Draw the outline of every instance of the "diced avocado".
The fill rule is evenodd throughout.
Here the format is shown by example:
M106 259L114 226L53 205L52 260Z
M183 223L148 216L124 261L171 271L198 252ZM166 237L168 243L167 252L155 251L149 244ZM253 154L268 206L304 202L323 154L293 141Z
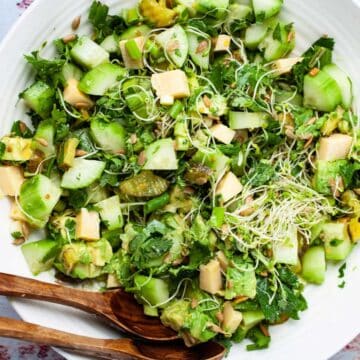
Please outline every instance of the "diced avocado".
M43 175L39 174L27 180L22 184L20 192L19 201L20 205L30 224L41 228L45 226L56 204L60 198L61 192L60 188L53 183L49 178Z
M127 40L142 36L146 36L151 30L151 28L149 26L145 25L141 25L137 26L134 26L129 28L122 33L119 38L120 41L125 40Z
M55 98L55 90L43 81L37 81L22 93L21 96L29 107L37 113L41 118L45 119L49 117L54 104Z
M62 168L67 169L73 166L74 161L76 153L76 149L80 142L78 138L70 138L65 141L65 142L62 147L60 152L59 165Z
M29 267L33 275L37 275L42 272L50 269L57 254L58 244L55 240L49 240L43 239L45 240L41 240L24 244L21 248L22 252Z
M184 324L187 316L188 316L190 308L190 302L183 300L175 300L164 308L161 316L161 320L164 325L170 327L176 331L180 331Z
M127 73L126 69L123 68L118 65L110 63L105 63L99 65L88 72L84 75L80 81L78 86L80 90L87 94L100 96L104 95L106 91L113 87L117 84L125 77Z
M100 178L103 171L105 167L105 162L96 160L88 160L80 158L75 158L73 164L73 166L64 173L61 183L61 187L68 189L78 189L87 187Z
M119 196L116 195L95 204L98 209L99 207L99 212L102 220L105 224L108 229L111 230L117 229L122 227L124 223L121 209L120 204Z
M116 154L125 150L126 146L126 132L123 126L119 122L115 121L107 122L98 117L95 117L91 119L90 127L92 136L100 147L105 151L109 151Z
M326 267L325 252L324 248L321 246L316 246L308 249L303 256L302 261L302 277L307 281L311 283L317 284L321 284L324 282L325 278Z
M253 129L266 126L267 122L268 115L265 113L253 113L245 112L229 111L229 122L230 128L235 130L244 129Z
M348 224L344 223L328 222L323 225L320 237L324 242L325 251L326 259L329 260L339 261L343 260L348 256L352 249L352 244L348 232Z
M52 120L44 120L39 123L35 134L33 140L33 148L40 151L44 153L46 157L55 154L54 138L55 134L55 128L54 124Z
M135 275L134 280L136 288L137 286L136 294L147 303L153 306L157 306L164 303L168 300L169 296L169 290L167 282L161 279L155 278L150 278L147 276L139 275Z
M212 152L203 152L200 150L198 150L191 160L197 163L201 163L207 166L212 170L214 171L214 176L216 179L229 167L230 163L231 160L220 151L220 150L217 149Z
M296 265L298 262L298 241L297 230L296 226L291 226L289 229L288 237L281 242L274 243L273 248L273 257L275 262L285 264L292 265Z
M356 218L352 218L349 223L349 232L353 243L356 243L360 241L360 218L358 217L354 217Z
M229 0L196 0L194 6L194 7L198 13L203 14L205 14L214 17L218 19L222 19L226 16L227 12L227 9L229 5Z
M189 347L195 343L201 343L206 342L215 337L218 334L212 330L210 326L213 321L211 317L208 313L204 312L199 309L194 310L196 311L191 311L189 315L186 319L186 321L184 325L184 329L188 330L189 334L192 338L193 342L187 343ZM183 339L186 340L186 338Z
M83 75L83 71L80 68L73 64L69 62L68 62L64 64L62 70L62 74L64 82L64 86L66 85L68 80L71 79L75 79L79 82Z
M73 60L79 64L89 69L92 69L96 67L101 64L109 62L109 53L96 43L87 36L83 36L78 39L76 43L71 50L70 54Z
M230 300L238 296L245 296L253 299L256 295L256 278L254 269L250 265L242 264L235 267L228 266L226 274L225 299ZM242 269L242 271L239 270Z
M264 313L260 310L255 310L253 311L248 311L242 312L242 316L243 318L242 323L242 327L245 331L246 332L250 329L255 326L263 320L265 319Z
M20 137L10 137L4 136L0 141L5 145L5 149L4 153L1 158L1 160L12 161L18 161L20 162L27 161L31 158L33 154L32 145L32 139L27 139Z
M178 166L176 154L174 147L174 142L171 138L164 139L158 140L148 146L145 150L146 162L143 168L146 170L177 170Z

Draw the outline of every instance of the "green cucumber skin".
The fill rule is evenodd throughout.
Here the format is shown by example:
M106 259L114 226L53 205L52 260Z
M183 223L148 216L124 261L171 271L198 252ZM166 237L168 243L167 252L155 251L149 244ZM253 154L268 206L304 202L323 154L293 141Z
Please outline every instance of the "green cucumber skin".
M254 51L265 38L267 34L268 28L265 24L256 24L258 23L250 25L246 30L245 33L244 43L246 47Z
M317 284L321 284L324 282L325 278L326 267L325 252L324 248L321 246L316 246L308 249L304 255L302 261L302 277L307 281L311 283Z
M256 128L263 127L267 124L266 117L268 116L264 113L252 113L242 112L230 111L229 114L229 122L230 128L234 130L245 129L252 129Z
M329 112L333 111L337 106L341 104L342 100L342 94L340 89L338 85L335 80L324 71L320 70L318 74L314 76L309 74L304 77L304 106L320 111Z
M283 4L283 0L252 0L252 4L253 6L256 19L259 21L270 18L271 17L279 13L281 9Z
M39 124L34 137L33 148L41 151L47 156L53 155L56 152L54 144L55 128L52 120L44 120L39 123ZM48 143L47 146L42 145L39 141L35 141L39 139L44 139Z
M107 123L97 118L91 119L90 129L91 133L97 144L103 148L104 150L109 151L114 153L118 153L126 148L126 132L122 125L115 121Z
M105 223L108 230L113 230L121 228L124 224L120 203L119 197L120 196L116 195L106 199L97 203L96 205L101 210L99 211L101 218Z
M64 173L61 183L61 187L67 189L75 190L76 189L86 188L101 177L102 173L105 168L105 162L96 160L88 160L80 158L76 158L74 161L73 167Z
M166 138L168 139L164 139L158 140L147 147L145 151L147 161L143 168L146 170L177 170L178 166L176 155L174 148L174 143L172 139Z
M152 278L150 279L146 276L140 275L136 275L134 279L136 286L140 288L137 294L144 298L153 306L163 303L167 301L169 297L169 291L167 283L161 279Z
M107 90L115 86L119 81L125 77L127 73L126 69L114 64L108 63L104 63L106 64L101 64L88 72L83 76L79 83L78 88L85 93L91 95L101 96L105 94Z
M99 45L86 36L81 36L70 52L70 54L73 60L80 65L90 69L94 68L100 64L109 62L109 53L106 51Z
M132 39L141 36L145 36L152 30L146 25L140 25L138 26L134 26L129 28L120 35L119 40L119 41Z
M29 107L37 113L41 118L45 119L49 117L51 113L53 106L55 98L55 90L48 85L42 81L37 81L22 93L21 96Z
M120 54L119 41L119 36L114 33L115 34L108 35L100 44L101 47L109 53L112 54Z
M197 35L194 34L188 31L187 34L188 41L189 45L189 54L194 63L206 71L209 67L209 63L210 53L211 44L209 39L202 38L199 40ZM207 41L208 47L206 51L202 54L198 54L197 51L199 44L203 41Z
M37 227L41 228L45 226L49 217L53 210L61 195L61 191L59 187L54 184L50 179L43 175L39 174L27 180L22 184L20 192L19 201L20 205L28 219L29 223Z

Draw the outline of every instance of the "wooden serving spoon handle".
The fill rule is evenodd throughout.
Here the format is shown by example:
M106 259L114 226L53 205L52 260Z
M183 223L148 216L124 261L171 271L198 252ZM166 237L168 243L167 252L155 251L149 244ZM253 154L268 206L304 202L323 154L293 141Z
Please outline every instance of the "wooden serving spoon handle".
M68 333L17 320L0 317L0 336L5 337L19 339L58 347L84 355L104 359L130 359L153 360L157 358L149 357L142 354L133 340L124 338L124 339L109 340L97 339Z

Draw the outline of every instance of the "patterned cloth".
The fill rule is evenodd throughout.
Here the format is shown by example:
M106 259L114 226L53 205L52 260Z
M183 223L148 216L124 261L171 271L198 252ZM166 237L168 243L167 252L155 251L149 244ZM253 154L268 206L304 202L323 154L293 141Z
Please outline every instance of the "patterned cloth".
M45 345L37 345L11 340L0 338L0 360L37 360L41 359L48 360L63 360L65 359ZM13 0L0 0L0 29L0 41L20 14L27 9L34 0L23 0L19 1ZM360 360L360 335L352 343L348 345L340 352L330 360ZM8 302L5 297L0 297L0 315L3 316L15 318L19 318ZM353 0L360 3L360 0Z

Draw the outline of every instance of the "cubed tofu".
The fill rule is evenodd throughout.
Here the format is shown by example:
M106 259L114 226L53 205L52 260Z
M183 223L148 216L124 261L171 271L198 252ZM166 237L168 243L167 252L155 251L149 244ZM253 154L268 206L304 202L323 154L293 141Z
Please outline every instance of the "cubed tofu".
M346 159L351 149L353 139L351 136L343 134L334 134L328 137L322 137L319 142L318 156L318 160L332 161L342 159Z
M210 132L215 139L225 144L230 144L234 138L236 133L235 131L226 126L222 124L217 124L210 128Z
M66 102L79 109L88 109L93 108L94 104L90 97L81 91L80 91L78 87L79 81L75 79L68 79L67 84L64 89L63 95Z
M208 264L200 266L200 277L199 279L200 283L199 288L211 294L215 294L222 290L222 286L223 284L221 270L220 262L216 259L212 259Z
M23 171L20 167L12 166L0 166L0 190L4 195L11 196L15 196L19 194L21 186L24 181Z
M106 287L109 289L117 288L121 287L121 285L118 280L115 274L108 274Z
M13 220L17 221L21 221L26 222L27 220L26 216L23 213L20 209L16 202L14 200L11 204L10 213L10 218Z
M237 329L240 325L241 322L243 318L241 312L234 310L233 306L232 306L231 302L225 302L223 312L223 317L222 328L226 334L233 334Z
M214 52L220 52L229 50L231 42L231 38L229 35L221 34L217 37L216 42L214 49Z
M128 69L140 69L144 68L144 64L142 58L138 59L139 60L132 59L128 52L126 48L126 44L129 40L121 40L119 44L120 49L124 63L125 67ZM143 53L143 51L145 43L145 38L142 36L133 39L136 43L141 53Z
M171 97L175 99L184 98L190 96L190 91L187 78L185 73L181 70L175 70L171 71L167 71L162 73L157 73L152 75L151 80L152 86L156 92L157 95L160 99L160 103L165 98Z
M283 74L289 73L292 70L293 66L302 61L304 59L301 57L296 57L292 58L289 58L279 59L273 62L272 65L273 70L277 70L274 74L279 76Z
M88 241L95 241L100 239L100 220L98 212L94 211L89 211L85 208L82 208L76 217L76 238Z
M221 196L222 200L226 202L231 199L237 195L242 191L243 187L239 180L234 173L230 172L226 173L222 179L221 179L216 188L216 195Z

